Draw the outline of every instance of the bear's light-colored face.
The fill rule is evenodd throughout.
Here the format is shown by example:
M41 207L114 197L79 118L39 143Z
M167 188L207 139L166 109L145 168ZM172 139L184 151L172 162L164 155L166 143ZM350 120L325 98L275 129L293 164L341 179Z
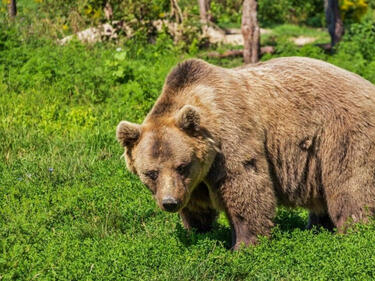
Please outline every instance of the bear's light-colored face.
M118 140L122 143L125 148L125 156L128 169L137 174L143 183L149 188L161 209L171 212L176 212L183 208L189 201L190 195L194 189L204 178L208 172L212 163L216 153L213 148L212 143L199 133L199 116L193 107L185 106L177 117L169 122L150 122L140 125L133 124L125 121L120 122L117 129L117 134Z

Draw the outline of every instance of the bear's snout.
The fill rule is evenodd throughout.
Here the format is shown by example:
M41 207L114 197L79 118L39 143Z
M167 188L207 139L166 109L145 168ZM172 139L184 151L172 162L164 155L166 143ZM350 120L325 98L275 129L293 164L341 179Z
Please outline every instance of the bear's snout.
M180 202L174 198L172 197L166 197L162 199L162 205L165 210L169 212L174 212L178 211L178 210L180 206Z

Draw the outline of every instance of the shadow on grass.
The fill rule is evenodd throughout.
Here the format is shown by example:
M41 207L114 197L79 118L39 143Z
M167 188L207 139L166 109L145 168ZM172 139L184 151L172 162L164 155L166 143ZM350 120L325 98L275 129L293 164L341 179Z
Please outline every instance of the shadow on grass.
M291 232L295 229L299 229L304 230L306 229L307 221L307 220L302 214L300 209L290 209L280 208L277 213L277 215L275 219L275 225L279 225L278 226L282 232Z
M184 245L188 247L197 244L200 240L205 239L215 240L222 242L225 247L229 249L231 246L231 231L230 227L226 226L216 223L211 231L204 233L198 233L195 231L188 232L180 223L176 227L176 234L178 238ZM279 208L275 220L275 226L279 228L282 233L292 233L295 229L306 230L307 220L307 216L305 212L300 209L293 209ZM316 232L320 232L320 230L315 229Z
M193 231L189 231L183 228L181 224L176 225L176 234L179 240L187 247L197 244L200 240L204 240L208 239L222 242L225 247L229 249L231 246L231 228L221 225L215 224L212 230L208 232L203 233L199 233L194 230Z

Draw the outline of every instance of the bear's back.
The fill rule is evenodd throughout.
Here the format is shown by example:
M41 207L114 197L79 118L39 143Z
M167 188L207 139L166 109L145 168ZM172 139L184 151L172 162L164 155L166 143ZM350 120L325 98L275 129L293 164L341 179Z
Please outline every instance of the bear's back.
M375 86L371 83L358 75L322 61L314 59L301 57L288 57L274 59L251 66L247 66L235 69L237 73L247 79L249 93L244 93L250 100L256 100L259 108L263 111L263 115L270 116L273 121L285 119L284 122L317 122L321 124L328 120L334 120L333 116L343 116L347 119L352 118L358 122L369 121L375 125Z
M321 90L320 94L325 94L333 95L340 94L358 96L358 97L365 96L375 101L375 86L370 82L356 74L320 60L304 57L284 57L274 59L256 64L237 68L240 73L250 72L256 76L264 78L262 83L276 84L276 86L284 86L288 88L305 86L312 89ZM315 91L311 92L319 94Z

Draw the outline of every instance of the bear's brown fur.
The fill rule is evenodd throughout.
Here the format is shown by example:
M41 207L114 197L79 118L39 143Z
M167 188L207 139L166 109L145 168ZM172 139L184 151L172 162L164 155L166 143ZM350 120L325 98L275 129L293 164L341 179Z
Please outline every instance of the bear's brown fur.
M310 211L309 225L320 225L344 231L349 222L364 221L375 212L375 86L357 75L321 61L307 58L288 57L234 69L226 69L211 65L201 60L188 60L180 64L168 75L162 93L142 125L121 121L117 129L117 137L124 147L127 165L150 189L162 209L180 213L185 227L208 231L220 211L225 211L232 228L234 248L256 242L258 235L268 235L272 227L277 204L305 207Z

